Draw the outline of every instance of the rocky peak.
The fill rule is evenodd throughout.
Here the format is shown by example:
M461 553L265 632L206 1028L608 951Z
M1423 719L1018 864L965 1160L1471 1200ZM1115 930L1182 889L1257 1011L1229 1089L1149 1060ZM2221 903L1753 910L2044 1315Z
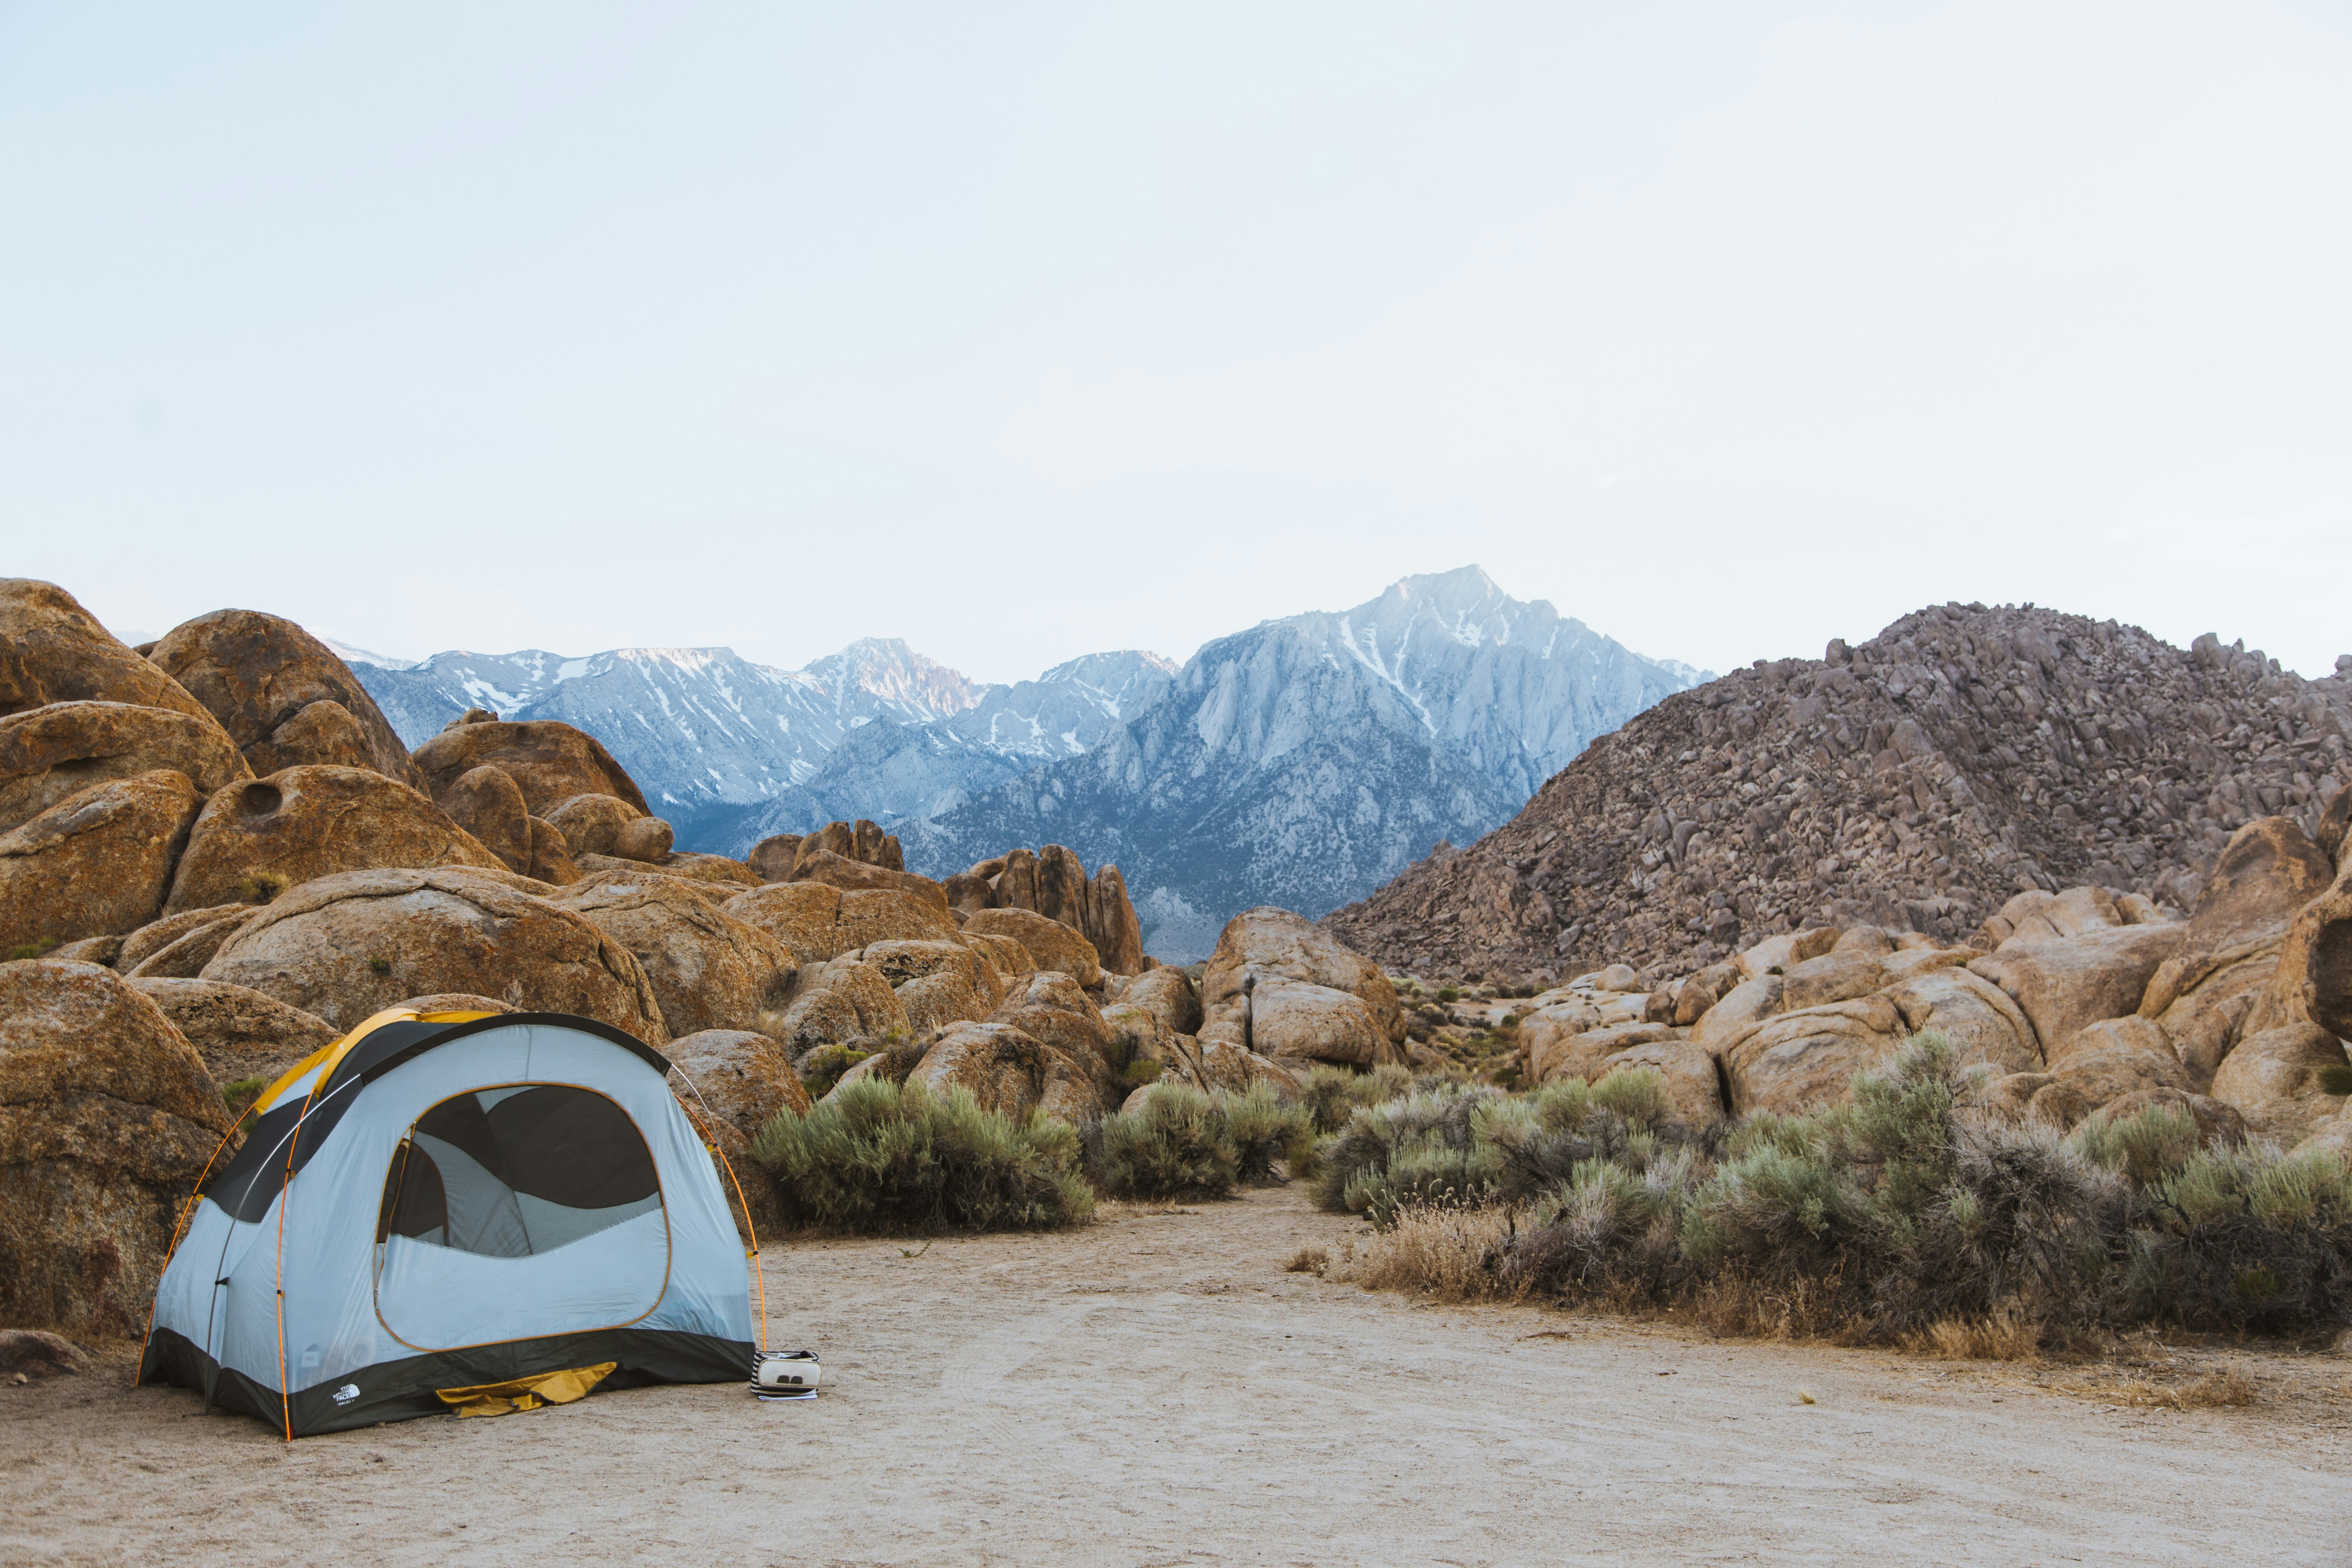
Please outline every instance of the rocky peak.
M2316 818L2327 796L2348 774L2352 675L2305 682L2260 654L2206 637L2182 651L2137 628L2033 607L1942 605L1908 615L1858 647L1832 641L1822 660L1770 659L1662 701L1552 777L1515 819L1466 850L1419 863L1371 899L1330 917L1341 937L1389 962L1441 973L1554 972L1608 962L1694 968L1769 933L1817 923L1869 922L1948 938L1967 933L2018 891L2088 883L2188 909L2231 829L2265 814Z

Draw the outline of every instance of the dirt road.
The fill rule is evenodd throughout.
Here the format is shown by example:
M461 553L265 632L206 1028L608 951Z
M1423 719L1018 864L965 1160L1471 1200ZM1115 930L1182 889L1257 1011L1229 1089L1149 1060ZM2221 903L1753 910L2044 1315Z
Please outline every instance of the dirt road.
M768 1299L777 1342L820 1349L831 1386L814 1403L761 1405L738 1385L625 1391L500 1420L429 1419L289 1444L247 1418L199 1415L192 1394L126 1387L127 1360L89 1375L0 1390L0 1559L8 1563L2352 1563L2352 1362L2336 1355L2239 1357L2263 1389L2252 1409L2149 1410L2047 1391L2015 1368L1736 1342L1528 1308L1440 1308L1282 1269L1303 1242L1329 1243L1357 1228L1277 1190L1180 1213L1123 1212L1076 1235L941 1240L912 1258L891 1241L805 1244L771 1254Z

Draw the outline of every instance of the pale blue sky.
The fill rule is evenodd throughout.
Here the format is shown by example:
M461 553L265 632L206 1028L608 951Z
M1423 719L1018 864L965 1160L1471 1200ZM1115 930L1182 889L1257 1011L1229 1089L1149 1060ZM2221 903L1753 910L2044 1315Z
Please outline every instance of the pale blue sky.
M2352 642L2352 8L2340 4L1562 5L100 6L0 4L0 571L56 578L121 629L153 631L227 603L270 609L384 652L715 643L794 666L860 635L898 635L978 676L1010 679L1098 647L1191 647L1268 616L1357 603L1399 574L1471 562L1645 651L1720 668L1860 637L1924 601L2024 598L2140 623L2179 642L2212 628L2318 675Z

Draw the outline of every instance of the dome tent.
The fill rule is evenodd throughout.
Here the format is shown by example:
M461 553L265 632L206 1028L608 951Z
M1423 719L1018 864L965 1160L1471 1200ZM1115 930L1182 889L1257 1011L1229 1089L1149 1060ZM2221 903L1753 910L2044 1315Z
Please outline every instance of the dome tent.
M244 1145L200 1190L161 1280L140 1377L204 1390L207 1400L282 1427L289 1439L446 1410L441 1393L614 1363L600 1386L743 1379L755 1355L747 1261L709 1152L667 1082L667 1060L627 1034L593 1020L557 1014L419 1014L396 1010L377 1016L295 1068L257 1100Z

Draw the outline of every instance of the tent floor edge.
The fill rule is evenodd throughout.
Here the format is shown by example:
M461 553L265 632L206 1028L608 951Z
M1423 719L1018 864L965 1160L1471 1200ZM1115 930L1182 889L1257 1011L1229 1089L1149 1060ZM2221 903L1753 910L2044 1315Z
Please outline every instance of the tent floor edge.
M612 1329L420 1354L341 1373L293 1394L289 1403L295 1436L315 1436L447 1412L436 1390L477 1385L609 1361L618 1364L592 1392L662 1384L738 1382L748 1378L756 1351L752 1343L680 1331ZM201 1392L208 1375L215 1379L215 1404L278 1427L281 1409L278 1393L233 1368L220 1368L211 1356L175 1331L158 1330L142 1363L141 1383L166 1382Z

